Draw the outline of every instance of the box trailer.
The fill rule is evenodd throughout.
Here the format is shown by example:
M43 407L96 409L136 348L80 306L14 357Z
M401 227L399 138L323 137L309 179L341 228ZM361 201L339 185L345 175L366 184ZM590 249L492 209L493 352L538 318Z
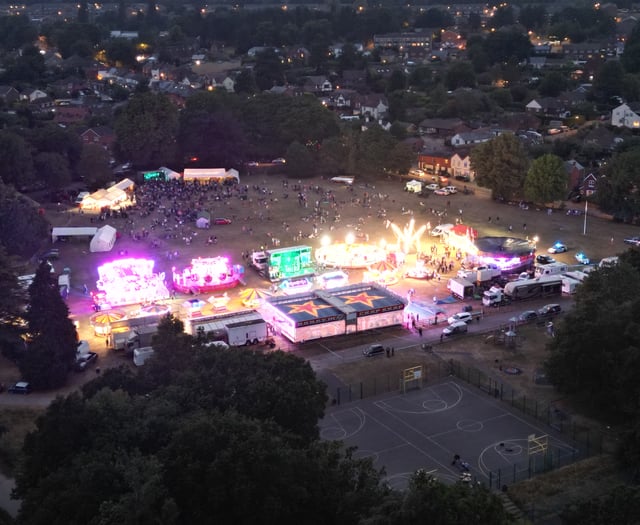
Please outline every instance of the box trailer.
M562 277L553 275L555 276L544 276L527 280L510 282L505 285L504 292L507 297L512 300L519 300L530 299L540 297L547 297L555 295L560 295L562 292Z
M467 279L459 278L451 278L448 282L447 287L453 296L458 298L463 299L467 297L473 297L474 291L474 284Z

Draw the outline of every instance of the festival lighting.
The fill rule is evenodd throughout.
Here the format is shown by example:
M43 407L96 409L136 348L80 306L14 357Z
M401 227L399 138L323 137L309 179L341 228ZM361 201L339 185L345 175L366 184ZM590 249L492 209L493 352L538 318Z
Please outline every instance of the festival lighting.
M228 258L224 257L213 257L211 258L197 258L192 260L190 265L181 270L177 270L176 267L172 267L173 283L175 289L185 293L192 293L196 294L200 293L232 288L239 284L243 272L241 266L231 264Z

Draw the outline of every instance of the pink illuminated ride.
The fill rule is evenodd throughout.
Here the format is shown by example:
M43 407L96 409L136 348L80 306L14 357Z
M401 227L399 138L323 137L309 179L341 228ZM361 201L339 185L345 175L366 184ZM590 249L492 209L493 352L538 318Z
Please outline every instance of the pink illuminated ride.
M191 265L179 271L175 267L172 269L173 277L173 285L176 290L185 293L197 294L232 288L241 283L243 272L243 267L239 265L232 265L228 258L224 257L214 257L210 258L202 258L192 259Z
M154 273L154 260L131 258L127 258L106 263L98 268L99 279L96 284L97 291L91 293L96 311L107 310L117 306L136 304L148 304L167 299L171 296L166 284L164 273Z

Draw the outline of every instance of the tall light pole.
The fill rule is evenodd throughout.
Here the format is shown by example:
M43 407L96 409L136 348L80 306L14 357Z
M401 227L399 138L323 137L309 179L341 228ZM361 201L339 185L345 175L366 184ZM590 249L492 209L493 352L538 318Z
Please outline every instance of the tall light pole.
M585 197L585 201L584 220L583 231L583 235L586 235L587 225L588 204L588 201Z

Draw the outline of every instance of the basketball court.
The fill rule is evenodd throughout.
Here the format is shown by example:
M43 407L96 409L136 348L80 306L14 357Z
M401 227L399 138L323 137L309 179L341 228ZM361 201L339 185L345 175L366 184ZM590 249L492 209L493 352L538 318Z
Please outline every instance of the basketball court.
M367 399L329 409L320 424L321 438L328 440L342 440L346 446L358 447L355 457L372 457L375 468L385 468L387 481L393 488L404 489L412 473L419 469L426 470L443 482L454 482L466 475L496 488L509 483L514 479L526 479L529 473L542 471L551 458L570 458L579 453L569 442L553 433L552 429L531 421L498 400L452 377L433 384L421 385L423 377L419 366L404 371L403 385L406 392Z

